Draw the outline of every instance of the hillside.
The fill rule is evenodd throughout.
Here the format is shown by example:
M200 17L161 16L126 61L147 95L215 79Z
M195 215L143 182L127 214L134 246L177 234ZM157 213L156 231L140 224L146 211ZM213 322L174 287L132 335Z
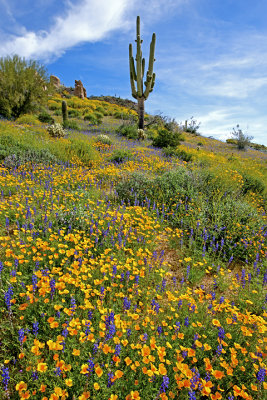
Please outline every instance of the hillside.
M266 249L267 153L252 149L238 151L235 145L181 131L173 121L161 119L150 125L141 141L135 126L136 113L131 104L124 101L120 103L109 97L82 99L66 94L53 96L40 114L23 115L15 121L0 120L0 184L1 190L0 227L0 308L1 312L0 329L0 398L53 400L62 399L131 400L180 399L264 399L266 395ZM68 112L64 136L57 138L55 129L48 133L50 122L62 123L62 103L64 99ZM167 149L155 146L159 137L168 144ZM151 121L151 116L146 115L146 122Z

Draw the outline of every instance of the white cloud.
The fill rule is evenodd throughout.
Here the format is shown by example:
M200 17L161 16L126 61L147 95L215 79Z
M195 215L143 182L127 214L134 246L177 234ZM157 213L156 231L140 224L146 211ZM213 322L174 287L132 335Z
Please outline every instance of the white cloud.
M125 27L126 23L123 17L129 4L130 0L114 0L110 1L102 0L84 0L74 4L69 2L64 16L59 16L55 18L54 23L47 31L34 32L25 30L24 34L20 36L10 36L8 40L0 44L0 56L4 56L10 54L18 54L27 58L48 59L52 57L59 56L66 50L80 43L88 41L93 42L103 39L108 33L116 29Z
M156 20L165 12L170 12L171 10L189 2L191 0L145 0L141 1L121 0L81 0L74 2L73 0L65 2L66 7L61 16L55 17L52 25L44 31L30 31L25 27L21 27L21 35L9 35L0 45L0 56L15 54L28 58L35 58L47 61L61 56L66 50L71 48L76 45L87 42L95 42L103 39L113 31L118 30L124 31L135 26L135 16L144 14L146 17L146 25Z

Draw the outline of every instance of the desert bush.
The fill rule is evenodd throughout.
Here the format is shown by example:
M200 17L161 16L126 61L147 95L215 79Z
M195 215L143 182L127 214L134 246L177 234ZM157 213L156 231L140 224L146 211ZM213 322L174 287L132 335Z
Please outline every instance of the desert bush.
M101 143L107 145L112 145L112 140L109 136L102 134L99 135L95 138L96 142Z
M136 125L123 124L119 126L116 131L119 135L126 137L129 139L138 139L138 129Z
M177 148L172 147L168 146L170 147L164 148L162 150L163 154L167 157L175 156L184 161L188 162L192 161L193 157L192 154L187 153L185 150L175 149Z
M44 111L38 115L39 122L40 121L44 123L53 124L55 122L52 116L48 113Z
M16 118L23 114L37 110L41 105L46 103L49 92L52 90L49 81L46 69L42 65L35 61L31 60L27 61L17 55L0 58L0 114L8 118L12 117Z
M89 121L91 124L96 125L98 124L98 122L97 118L94 113L90 114L86 114L84 117L84 120L87 121Z
M146 173L135 171L124 176L120 182L118 182L115 188L119 201L123 201L127 204L132 205L137 204L144 204L145 200L150 198L150 200L154 198L154 189L153 185L154 179Z
M109 159L112 162L119 163L123 163L121 162L127 161L133 158L133 154L130 150L116 149L111 155Z
M35 115L29 114L25 114L16 119L16 123L23 124L31 125L36 126L41 125L41 124L39 120Z
M250 191L256 193L262 194L264 192L265 186L261 180L254 176L249 175L247 174L243 174L243 185L242 190L243 194L245 194Z
M52 154L49 150L45 149L32 149L30 148L22 150L17 148L14 153L9 150L3 161L4 166L8 168L16 168L26 163L39 164L53 164L61 162L57 157Z
M77 158L84 164L91 167L92 166L94 161L96 161L98 157L97 153L90 143L86 140L82 139L84 138L80 135L72 137L69 138L70 143L66 144L65 148L65 152L69 160L72 160L73 158Z
M236 141L238 149L241 150L245 150L246 148L250 143L253 138L252 136L248 136L247 134L243 133L242 129L240 129L240 127L237 123L236 128L237 129L233 128L233 130L231 133L233 137Z
M65 120L63 123L63 128L65 129L69 129L73 130L80 131L81 129L80 125L75 121Z
M70 118L77 118L81 117L81 112L75 109L70 109L68 112L69 119Z
M185 125L182 126L183 131L186 132L191 133L197 135L199 135L198 131L201 123L199 122L192 116L189 121L185 121Z
M103 113L99 112L100 111L95 111L94 114L97 120L97 124L100 125L102 122L104 116Z
M60 138L65 136L66 134L66 132L61 124L57 123L50 125L47 129L49 135L55 138Z
M181 140L181 133L178 131L172 131L165 128L162 128L157 131L157 136L155 136L152 140L152 145L155 147L163 148L172 147L176 147L180 144Z

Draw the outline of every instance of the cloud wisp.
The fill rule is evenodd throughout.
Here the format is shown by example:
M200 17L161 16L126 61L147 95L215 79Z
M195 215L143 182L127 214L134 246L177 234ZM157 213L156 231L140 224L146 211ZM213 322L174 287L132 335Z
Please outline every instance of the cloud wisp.
M47 60L60 56L68 49L78 44L85 42L94 42L102 39L109 33L116 29L125 27L126 23L123 18L130 0L112 0L112 2L108 2L104 0L84 0L74 4L69 2L63 16L56 17L51 27L45 31L34 32L25 30L24 34L19 36L11 35L4 41L0 45L0 56L4 56L10 54L18 54L27 58L34 58Z

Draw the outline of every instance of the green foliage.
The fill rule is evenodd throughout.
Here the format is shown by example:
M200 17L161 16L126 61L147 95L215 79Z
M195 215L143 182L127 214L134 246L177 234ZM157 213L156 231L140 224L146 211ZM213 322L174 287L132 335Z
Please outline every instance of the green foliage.
M184 150L177 149L173 147L169 146L169 147L163 149L162 151L165 156L168 157L174 156L177 157L182 160L188 162L192 161L193 157L192 154L190 154Z
M117 128L116 132L120 135L125 137L129 139L138 139L138 130L136 125L123 124Z
M80 118L81 116L81 112L75 109L70 109L68 112L68 117L71 118Z
M35 115L29 114L25 114L16 119L16 123L27 125L31 125L36 126L41 125L40 121Z
M91 144L81 135L72 136L69 138L70 142L69 144L66 144L65 149L66 154L68 158L68 160L71 160L76 157L77 158L81 160L84 164L91 167L93 163L93 161L97 160L97 153L93 148Z
M56 123L51 125L46 129L51 137L58 138L64 137L66 134L65 130L64 130L62 125L58 123Z
M238 124L237 123L236 130L234 127L232 132L231 134L236 141L238 149L241 150L245 150L246 148L250 143L253 138L252 136L249 136L243 132L240 128Z
M101 143L105 145L110 145L108 146L112 145L113 141L112 140L109 136L102 134L99 135L95 138L96 142Z
M133 153L129 150L118 149L114 151L113 152L109 159L112 162L117 163L119 164L129 160L133 158Z
M265 187L263 182L258 178L257 177L246 174L243 175L243 181L244 179L242 190L244 194L245 194L250 191L250 192L262 194L264 191Z
M60 161L51 153L49 149L43 148L38 149L32 147L32 143L28 141L24 143L21 142L9 135L0 135L0 159L7 168L14 168L19 166L27 162L38 163L54 163Z
M76 121L72 120L71 121L67 119L63 123L63 128L65 129L69 129L79 131L81 130L81 127L80 126Z
M97 124L100 125L102 123L103 117L104 116L101 112L97 111L95 111L94 114L97 120Z
M86 114L84 117L84 119L85 121L89 121L91 124L96 125L98 124L98 120L94 113L90 113L92 114Z
M198 130L199 128L201 123L199 122L197 122L197 120L193 118L193 116L190 118L190 122L186 121L182 128L184 132L193 133L191 134L199 135Z
M44 123L53 124L55 122L53 118L50 114L45 111L41 112L38 116L39 121L40 121Z
M162 128L158 130L157 134L158 135L153 138L152 143L153 146L161 148L172 147L176 147L180 144L181 140L181 133L178 131L172 131L165 128Z
M151 176L146 173L142 172L135 171L124 176L121 181L117 183L116 187L116 191L119 201L123 200L126 204L133 205L137 202L141 205L145 202L146 198L153 200L154 198L154 192L155 192L153 184L154 180Z
M18 118L20 115L34 111L40 107L40 105L45 103L48 95L51 90L49 82L45 68L35 61L22 59L17 55L5 57L0 58L0 113L5 117L9 118L13 117Z

